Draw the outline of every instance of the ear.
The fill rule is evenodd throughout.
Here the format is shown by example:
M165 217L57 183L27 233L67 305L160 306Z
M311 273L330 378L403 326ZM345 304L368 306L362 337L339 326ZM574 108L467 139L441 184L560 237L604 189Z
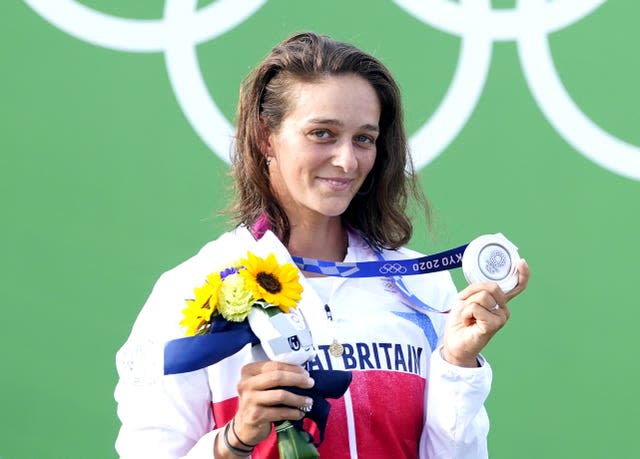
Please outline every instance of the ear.
M274 156L273 135L264 118L260 116L260 126L259 141L260 151L267 159Z

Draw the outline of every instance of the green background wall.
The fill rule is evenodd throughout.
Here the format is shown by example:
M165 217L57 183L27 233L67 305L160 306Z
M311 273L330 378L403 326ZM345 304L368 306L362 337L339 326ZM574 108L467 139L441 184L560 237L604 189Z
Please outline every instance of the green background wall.
M0 197L1 209L0 458L111 458L118 425L112 393L116 380L114 356L157 277L229 226L219 214L229 197L224 151L212 152L183 113L172 87L163 52L128 52L91 44L62 30L22 2L2 1L0 5ZM507 36L493 44L489 71L479 99L460 131L435 159L420 170L421 180L435 210L435 241L428 236L423 221L418 221L413 247L428 252L451 247L481 234L502 231L517 243L534 272L527 293L512 303L512 319L485 350L496 375L488 406L491 418L490 449L492 458L637 458L637 420L640 416L638 337L638 273L640 118L639 3L630 1L554 1L546 6L593 4L593 11L549 32L549 45L557 73L576 106L596 125L625 143L631 157L617 162L620 171L604 169L567 142L541 110L526 82L516 42ZM403 88L408 131L412 134L434 114L453 79L462 43L460 36L425 23L391 1L321 1L269 1L247 19L215 39L200 42L195 51L209 92L227 118L232 121L239 80L274 44L292 32L309 28L361 46L388 63ZM139 21L162 20L165 1L82 0L89 11ZM518 33L535 24L534 13L522 16L538 2L493 1L493 17L527 19L514 28ZM439 3L452 8L488 5L484 0ZM51 4L62 18L70 1L32 1ZM594 149L605 159L619 154L614 146ZM579 138L589 139L594 130L578 129ZM468 24L487 25L477 13ZM191 29L187 22L173 32L185 34ZM460 77L469 82L482 76L468 73ZM427 143L413 146L415 151L429 148ZM198 2L199 12L213 2ZM542 15L552 22L556 10Z

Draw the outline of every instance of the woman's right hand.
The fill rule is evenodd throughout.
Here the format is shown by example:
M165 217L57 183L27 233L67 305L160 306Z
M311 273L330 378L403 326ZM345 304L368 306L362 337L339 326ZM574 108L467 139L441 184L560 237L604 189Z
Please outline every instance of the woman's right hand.
M299 420L307 413L300 411L300 407L311 407L312 400L308 397L294 394L278 387L292 386L307 389L313 387L314 382L305 369L300 366L273 361L263 361L247 364L242 368L240 382L238 383L239 407L234 419L235 431L240 439L245 443L254 445L265 439L270 433L273 422L285 420Z

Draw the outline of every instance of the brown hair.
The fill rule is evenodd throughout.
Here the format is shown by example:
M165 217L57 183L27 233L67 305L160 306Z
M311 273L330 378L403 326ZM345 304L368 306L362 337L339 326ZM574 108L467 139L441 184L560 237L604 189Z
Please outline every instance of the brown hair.
M241 87L237 113L237 132L235 149L232 156L232 173L234 177L237 202L233 208L238 222L251 226L258 219L266 215L273 231L287 244L290 233L289 222L270 185L268 170L262 146L267 132L275 132L288 112L292 102L289 92L293 82L314 82L332 75L355 74L369 82L377 94L381 105L381 113L379 123L380 133L376 143L377 151L374 166L361 187L342 216L343 221L358 231L375 248L397 248L407 243L412 236L412 225L406 211L409 196L413 196L428 212L428 205L417 182L409 156L404 128L400 94L398 87L387 68L375 58L352 45L310 32L293 35L276 46L246 78Z

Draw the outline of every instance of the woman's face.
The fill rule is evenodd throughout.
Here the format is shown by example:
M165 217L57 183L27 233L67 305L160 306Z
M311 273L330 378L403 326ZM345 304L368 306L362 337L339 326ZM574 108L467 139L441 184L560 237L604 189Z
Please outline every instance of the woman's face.
M297 224L304 221L313 221L319 217L337 217L344 212L372 168L376 157L376 140L379 133L380 103L372 86L360 76L349 74L329 77L314 83L295 82L290 90L291 106L277 131L270 134L268 139L267 154L271 159L269 169L271 181L274 191L292 224Z

